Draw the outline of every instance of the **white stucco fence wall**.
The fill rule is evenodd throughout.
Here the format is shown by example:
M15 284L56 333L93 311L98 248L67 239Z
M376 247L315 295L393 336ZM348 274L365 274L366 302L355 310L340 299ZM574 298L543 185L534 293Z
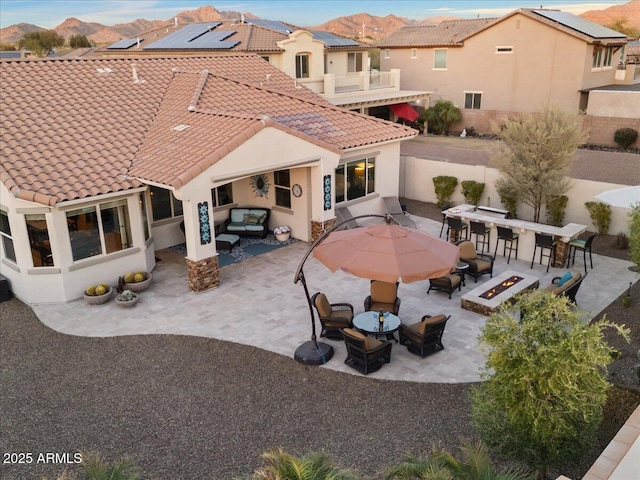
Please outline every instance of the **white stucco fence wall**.
M476 165L465 165L403 155L400 160L401 166L400 196L415 200L433 203L437 202L432 178L443 175L456 177L459 181L452 199L456 204L465 203L460 184L463 180L473 180L486 184L480 204L501 207L500 198L494 186L499 174L495 168ZM574 179L571 190L566 194L569 198L565 213L564 223L575 223L587 225L589 231L597 231L585 206L585 202L598 201L593 196L609 189L623 188L628 185L623 185ZM608 233L614 235L622 232L629 235L628 218L629 209L612 207L611 224ZM524 220L533 220L533 210L529 207L520 204L518 211L518 217ZM543 211L542 219L546 218Z

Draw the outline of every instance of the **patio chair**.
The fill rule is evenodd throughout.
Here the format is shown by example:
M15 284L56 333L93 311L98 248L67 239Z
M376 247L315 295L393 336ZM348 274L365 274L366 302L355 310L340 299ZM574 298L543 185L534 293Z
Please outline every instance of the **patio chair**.
M546 290L552 292L555 296L565 295L571 302L576 303L576 296L581 284L588 275L588 273L583 274L576 272L567 271L562 277L558 276L553 278L551 283L546 288Z
M462 219L455 217L447 217L447 225L446 238L450 240L450 231L453 231L453 238L455 241L459 241L463 239L468 239L468 226Z
M441 238L446 224L447 216L445 212L447 209L452 208L453 204L451 203L447 203L441 207L442 217L442 223L440 232L439 237Z
M346 229L351 229L356 228L360 226L357 221L353 219L353 216L347 207L339 207L335 208L336 222L338 224L342 222L347 221L343 226L339 228L339 230Z
M535 232L535 243L533 255L530 267L532 270L535 259L536 252L537 248L540 248L540 259L539 261L541 265L543 257L548 257L547 269L547 273L552 262L555 263L556 255L556 251L557 241L553 236L553 235ZM549 250L549 254L544 254L545 250Z
M386 363L390 363L390 358L392 347L392 341L381 341L363 334L351 328L344 328L343 333L347 354L344 363L365 375L378 370Z
M408 351L412 353L423 357L435 352L443 350L442 337L446 324L450 317L443 314L433 316L425 315L420 322L409 325L401 324L399 332L400 338L400 344L407 346Z
M456 289L461 292L462 282L462 276L457 270L453 271L448 275L443 277L433 278L429 279L429 287L427 291L428 295L431 290L442 291L447 292L450 300L452 294Z
M460 249L460 261L468 264L469 268L465 273L472 276L476 284L480 275L489 274L492 278L494 259L493 255L488 254L484 254L477 252L474 243L471 241L467 240L459 243L458 245Z
M402 226L409 228L416 228L416 225L414 221L406 215L401 206L398 197L383 197L384 204L387 214L391 217L393 221Z
M372 280L370 287L370 295L364 299L364 307L365 311L378 311L389 312L398 316L401 300L397 297L397 293L399 282L391 283L376 280Z
M335 340L342 340L342 329L352 327L352 322L354 314L353 306L348 303L338 303L330 304L325 294L318 292L312 296L312 302L318 313L318 315L322 327L320 336Z
M590 265L593 270L592 251L592 244L594 239L597 235L597 232L589 235L586 240L579 239L573 240L569 242L569 249L567 257L567 268L569 268L571 260L571 265L575 265L575 255L577 250L583 250L583 259L585 271L585 275L587 273L587 269L586 256L587 252L589 253Z

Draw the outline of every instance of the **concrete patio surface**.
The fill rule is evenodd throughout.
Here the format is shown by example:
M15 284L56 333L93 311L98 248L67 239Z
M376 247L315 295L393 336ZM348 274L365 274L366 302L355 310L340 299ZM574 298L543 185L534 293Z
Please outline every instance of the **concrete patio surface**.
M198 295L187 288L186 265L181 254L169 249L156 252L158 259L152 286L141 294L138 304L130 309L120 308L112 301L104 305L86 305L82 299L64 304L41 304L33 307L36 314L44 324L64 334L92 337L161 334L202 336L250 345L292 358L296 348L311 338L311 323L308 305L301 285L292 283L297 266L311 244L300 242L221 268L221 286ZM486 276L476 283L469 277L461 292L456 291L449 300L446 293L434 291L427 295L428 281L400 284L398 295L402 301L399 316L404 323L416 323L424 314L451 314L443 338L444 350L424 358L409 353L404 345L394 344L391 363L368 377L380 379L438 383L476 382L480 380L479 370L484 364L484 357L476 340L487 317L459 308L461 296L490 278ZM613 301L640 277L628 269L630 262L594 254L593 266L577 294L578 308L585 313L585 320L593 317ZM331 302L348 302L353 304L356 314L363 311L363 300L369 293L369 281L340 271L333 273L310 256L304 270L310 293L323 290ZM552 278L563 274L566 269L552 268L546 273L546 266L536 264L530 269L530 259L511 260L510 265L499 253L494 266L494 277L507 269L539 276L541 289L549 284ZM321 339L335 348L335 355L328 363L320 367L360 375L357 371L345 365L346 351L343 342ZM440 222L412 215L419 229L438 236L441 226ZM575 269L579 271L584 268L581 260L576 259ZM316 327L319 335L319 323L316 319Z

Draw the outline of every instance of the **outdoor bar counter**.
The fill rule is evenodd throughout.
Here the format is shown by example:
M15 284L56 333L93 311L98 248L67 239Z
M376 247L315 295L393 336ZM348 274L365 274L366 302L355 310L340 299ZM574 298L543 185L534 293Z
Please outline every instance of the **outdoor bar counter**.
M473 205L461 204L444 211L443 214L449 217L457 217L467 222L471 221L484 222L487 227L491 227L491 235L490 254L495 251L497 239L497 231L494 226L500 226L511 228L513 232L519 234L518 259L531 262L533 256L535 244L535 232L553 235L557 241L555 267L562 267L565 262L568 251L568 242L576 238L589 227L585 225L572 223L559 227L516 219L507 219L502 216L480 211ZM503 246L501 242L497 254L502 255ZM471 235L469 225L468 230L469 238L475 241L475 236ZM536 253L536 263L539 262L540 248ZM511 257L515 258L515 249Z

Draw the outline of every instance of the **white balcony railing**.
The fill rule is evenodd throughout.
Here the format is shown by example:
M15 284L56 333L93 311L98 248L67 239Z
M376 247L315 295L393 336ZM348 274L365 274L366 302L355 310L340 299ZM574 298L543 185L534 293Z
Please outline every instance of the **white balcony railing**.
M400 83L400 70L394 69L388 72L380 72L376 71L368 72L356 72L341 76L333 74L324 74L324 89L323 94L326 99L337 95L341 95L357 93L362 93L374 90L383 90L398 91Z

